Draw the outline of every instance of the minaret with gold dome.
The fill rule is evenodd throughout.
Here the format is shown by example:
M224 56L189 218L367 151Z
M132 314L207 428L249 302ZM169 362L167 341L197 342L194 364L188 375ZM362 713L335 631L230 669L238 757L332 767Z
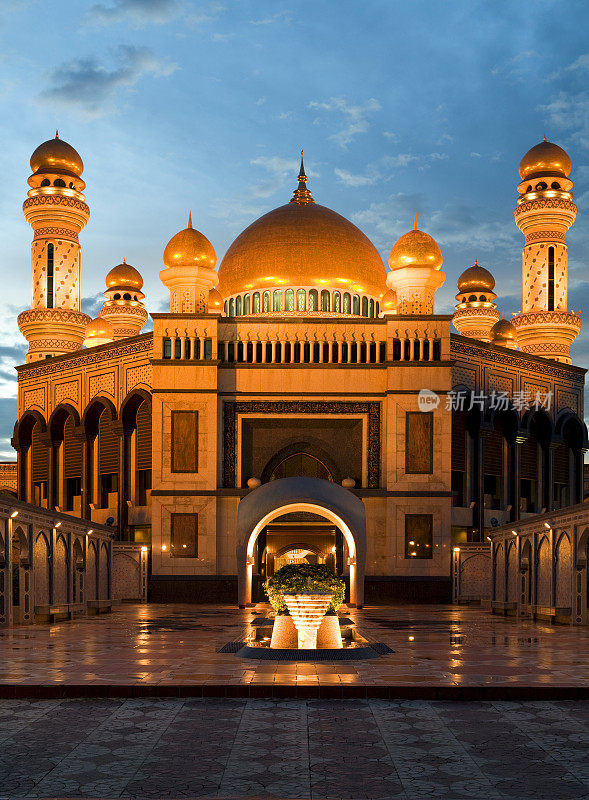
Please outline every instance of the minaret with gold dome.
M396 292L398 314L430 315L434 314L434 293L444 282L446 275L441 271L443 256L437 243L430 235L419 229L416 213L413 229L401 236L393 246L389 258L390 271L387 276L387 286Z
M211 243L204 234L193 228L192 217L190 212L187 227L173 236L167 244L163 254L164 269L160 271L159 276L170 292L170 313L201 314L207 313L209 309L209 292L218 284L218 276L215 270L216 260L216 253Z
M80 312L80 286L81 252L78 235L88 222L90 211L83 194L85 184L82 179L83 163L77 151L55 133L56 137L43 143L34 151L30 161L32 173L28 180L30 188L23 209L25 218L34 231L31 253L32 300L30 309L21 313L18 319L19 328L30 344L26 359L27 363L74 351L81 348L85 337L85 329L91 318Z
M518 187L519 195L515 212L515 223L525 236L523 251L523 298L522 313L514 317L512 321L517 331L519 347L525 352L571 364L569 348L579 333L581 325L581 318L567 310L568 262L565 235L575 220L577 209L572 199L573 182L568 178L572 168L571 159L564 150L544 137L543 141L531 148L520 161L519 172L521 181Z
M107 320L112 327L114 340L138 335L145 324L148 315L142 302L145 296L142 291L143 283L142 277L138 270L129 264L123 258L123 262L111 269L106 277L106 289L104 293L105 301L99 314L100 318Z
M494 301L497 296L494 292L495 281L491 273L476 262L461 274L457 282L458 293L456 297L457 303L453 317L453 323L458 333L464 336L484 341L490 341L490 334L492 326L499 320L499 313Z

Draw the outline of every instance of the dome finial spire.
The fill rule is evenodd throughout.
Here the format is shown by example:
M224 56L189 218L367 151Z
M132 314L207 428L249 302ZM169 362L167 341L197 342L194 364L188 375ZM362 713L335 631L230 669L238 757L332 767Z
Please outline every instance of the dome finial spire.
M56 131L55 138L58 139L59 139L59 132L57 128Z
M545 132L544 134L543 141L546 142L547 140L547 136Z
M418 230L418 219L417 212L415 214L413 230Z
M301 148L301 162L298 177L298 188L293 192L293 196L290 202L295 202L301 204L314 203L310 190L306 187L307 179L304 167L303 158L303 151Z
M193 227L191 214L191 210L189 211L188 226L186 226L190 229L194 228Z

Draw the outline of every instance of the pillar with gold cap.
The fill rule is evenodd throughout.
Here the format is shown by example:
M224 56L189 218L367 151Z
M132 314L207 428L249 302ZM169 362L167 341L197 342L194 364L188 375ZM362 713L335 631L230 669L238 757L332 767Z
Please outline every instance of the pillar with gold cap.
M141 274L123 258L122 262L110 270L106 277L106 290L104 294L105 300L99 316L109 322L112 327L114 340L139 335L147 320L147 312L142 301L145 296L142 291L143 281Z
M170 312L175 313L185 313L200 314L207 313L209 306L209 292L218 285L218 276L215 270L216 254L212 245L205 235L193 228L192 217L190 212L187 227L173 236L167 244L163 254L164 269L160 271L159 276L170 292Z
M434 293L443 283L446 276L441 270L443 259L439 246L429 234L419 229L417 215L415 213L414 228L401 236L393 246L389 258L390 271L387 276L387 286L397 293L397 314L434 315Z

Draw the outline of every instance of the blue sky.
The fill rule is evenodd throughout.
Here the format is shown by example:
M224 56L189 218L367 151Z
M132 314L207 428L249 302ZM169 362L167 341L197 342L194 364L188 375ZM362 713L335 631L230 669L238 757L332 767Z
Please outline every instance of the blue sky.
M443 249L447 282L437 294L437 311L452 311L457 276L476 259L495 273L500 308L508 316L521 308L521 235L512 221L520 156L546 133L570 152L579 216L569 235L569 309L583 308L589 295L585 253L589 244L589 79L588 5L564 0L524 2L453 0L322 0L193 2L189 0L50 0L4 0L0 6L0 114L4 146L0 231L4 251L0 357L0 457L14 457L8 442L16 413L14 364L24 361L24 341L16 328L16 313L30 305L30 231L22 215L31 151L56 131L81 152L92 219L81 236L84 310L96 314L106 272L124 257L144 274L147 310L162 311L168 295L158 278L164 246L192 212L194 223L212 241L220 261L231 240L256 217L287 201L293 191L301 146L315 199L350 218L375 242L385 261L395 239L411 227L414 211ZM573 349L575 362L585 366L589 352L589 324Z

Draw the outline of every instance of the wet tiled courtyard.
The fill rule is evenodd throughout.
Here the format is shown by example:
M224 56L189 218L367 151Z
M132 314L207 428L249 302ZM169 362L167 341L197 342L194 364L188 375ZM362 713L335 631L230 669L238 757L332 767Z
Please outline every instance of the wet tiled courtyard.
M228 687L261 686L304 687L488 687L587 687L589 683L589 630L584 627L542 625L525 620L493 616L480 608L449 606L380 606L346 612L357 622L358 629L366 638L387 644L394 652L368 661L304 663L262 662L217 652L227 642L244 639L254 618L265 608L240 610L229 607L166 605L131 605L119 607L112 615L52 625L41 625L4 629L0 634L0 693L6 696L12 687L49 687L59 685L137 687Z
M43 701L0 700L0 798L179 798L183 797L258 798L410 798L548 800L587 797L589 772L587 761L589 704L581 702L510 702L370 701L170 699L111 699Z

